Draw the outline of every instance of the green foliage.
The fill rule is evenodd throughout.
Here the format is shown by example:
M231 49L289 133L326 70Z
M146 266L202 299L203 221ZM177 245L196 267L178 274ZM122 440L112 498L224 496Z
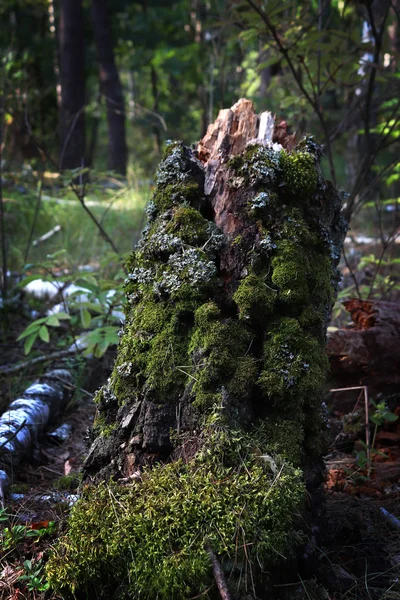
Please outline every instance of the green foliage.
M112 587L118 584L118 598L153 598L182 600L213 586L213 575L206 547L210 546L219 557L224 570L231 573L233 597L242 598L251 581L240 577L242 570L254 571L258 562L275 561L280 553L285 552L293 516L300 509L305 492L300 471L276 455L272 467L268 454L268 438L262 428L251 434L226 428L218 413L214 413L198 443L198 453L187 464L181 460L146 471L138 482L125 488L111 484L84 488L83 498L74 508L70 521L68 538L63 538L46 567L46 574L51 587L62 592L86 591L93 594L101 585L113 598Z
M12 517L5 508L0 508L0 523L8 523L8 525L3 527L0 533L0 548L3 551L15 550L16 546L25 540L30 538L35 540L43 536L52 535L55 530L55 522L51 521L45 526L38 529L31 528L25 525L15 524L11 522Z
M49 588L49 583L44 581L43 566L40 560L34 563L30 560L25 560L23 564L24 568L24 574L18 577L18 581L25 582L28 591L32 592L36 591L41 592L47 591Z
M25 354L29 354L35 342L39 337L41 341L48 343L50 342L50 338L49 327L60 327L60 320L68 320L72 317L64 312L60 312L55 315L51 315L47 317L40 318L32 322L20 335L16 340L19 341L25 338L24 347Z
M110 345L115 345L119 343L118 333L120 326L113 323L120 320L118 313L123 310L123 284L122 257L109 253L103 258L103 268L96 272L90 273L83 273L79 271L68 271L66 275L58 275L59 261L66 261L67 257L63 250L53 255L49 255L46 261L36 265L29 265L30 275L23 279L20 285L21 288L38 279L54 285L59 294L63 304L68 309L69 314L62 311L38 319L31 323L20 335L18 340L25 339L24 347L26 355L31 351L35 341L50 342L49 327L59 328L61 319L69 322L69 333L61 338L60 343L69 347L79 336L84 346L84 356L93 355L99 358L106 352ZM73 286L73 293L64 296L63 291L69 285ZM113 272L110 268L110 264L114 264ZM33 270L40 272L33 274ZM117 310L117 316L113 313Z

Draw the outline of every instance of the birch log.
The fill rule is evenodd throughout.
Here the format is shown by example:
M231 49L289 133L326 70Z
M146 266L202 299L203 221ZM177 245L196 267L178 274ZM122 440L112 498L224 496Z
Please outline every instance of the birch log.
M27 453L33 444L38 438L48 423L55 420L62 411L71 394L69 384L73 381L69 371L62 369L50 371L25 390L21 396L12 402L7 410L0 418L0 502L4 502L4 494L10 482L9 473Z

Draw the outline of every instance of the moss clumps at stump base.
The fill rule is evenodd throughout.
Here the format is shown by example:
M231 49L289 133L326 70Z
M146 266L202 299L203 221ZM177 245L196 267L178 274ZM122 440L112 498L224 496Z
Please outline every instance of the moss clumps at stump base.
M336 267L345 231L338 195L319 173L317 146L306 139L291 153L267 139L257 143L258 119L250 102L242 100L228 111L222 111L195 153L178 142L168 145L157 174L154 198L148 209L149 221L140 243L128 262L126 318L115 367L107 385L97 393L98 415L94 430L96 437L86 461L83 498L74 509L68 531L46 568L52 588L81 597L185 599L195 596L218 597L209 553L218 560L233 599L273 597L271 583L277 563L293 551L297 516L304 514L306 488L311 495L321 480L320 456L324 446L324 415L321 400L327 365L324 353L325 331L338 280Z

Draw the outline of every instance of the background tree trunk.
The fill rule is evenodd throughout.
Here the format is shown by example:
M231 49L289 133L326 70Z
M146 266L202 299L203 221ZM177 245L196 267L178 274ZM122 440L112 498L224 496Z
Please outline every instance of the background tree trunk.
M332 186L321 179L317 166L319 150L312 140L304 140L291 154L273 142L274 124L270 112L257 117L251 102L242 99L230 109L222 110L195 152L177 142L168 146L157 174L155 196L149 208L149 227L128 265L126 321L114 370L108 384L97 395L98 411L94 442L88 456L84 473L86 482L116 479L133 485L123 498L116 486L120 531L116 542L119 549L130 539L132 570L129 597L187 598L210 589L210 598L227 585L233 598L272 598L272 563L288 546L295 513L304 514L305 486L313 496L322 480L321 454L324 448L322 396L326 373L325 332L338 280L336 269L345 230L340 214L340 201ZM89 580L74 557L92 552L90 532L107 521L105 488L101 486L84 498L71 527L79 532L75 547L49 568L62 569L61 580L86 586ZM91 569L102 578L101 565L110 561L112 579L116 562L106 553L113 543L107 530L104 559L91 558ZM138 533L138 528L149 522L149 533ZM286 562L285 582L292 570Z
M85 146L85 88L84 59L84 30L82 0L62 0L60 7L59 36L60 52L61 110L60 125L61 138L60 161L60 168L71 169L84 166Z
M92 0L92 19L99 66L100 89L106 101L108 129L108 168L122 175L126 175L127 159L127 152L125 122L125 110L123 90L115 62L110 19L108 13L106 0Z

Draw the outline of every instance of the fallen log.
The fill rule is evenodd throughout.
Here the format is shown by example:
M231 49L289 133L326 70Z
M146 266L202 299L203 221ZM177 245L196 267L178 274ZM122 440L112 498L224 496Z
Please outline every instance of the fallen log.
M4 503L4 495L10 482L10 474L20 461L27 453L32 445L38 438L48 424L60 415L70 395L72 379L71 374L66 369L57 369L48 372L35 383L28 387L18 399L14 400L0 418L0 502Z
M340 382L340 386L359 385L366 385L380 391L397 389L400 382L400 304L393 302L370 300L351 299L343 303L353 322L351 327L330 332L328 335L327 352L330 362L332 377L335 382ZM334 382L331 387L337 387Z

